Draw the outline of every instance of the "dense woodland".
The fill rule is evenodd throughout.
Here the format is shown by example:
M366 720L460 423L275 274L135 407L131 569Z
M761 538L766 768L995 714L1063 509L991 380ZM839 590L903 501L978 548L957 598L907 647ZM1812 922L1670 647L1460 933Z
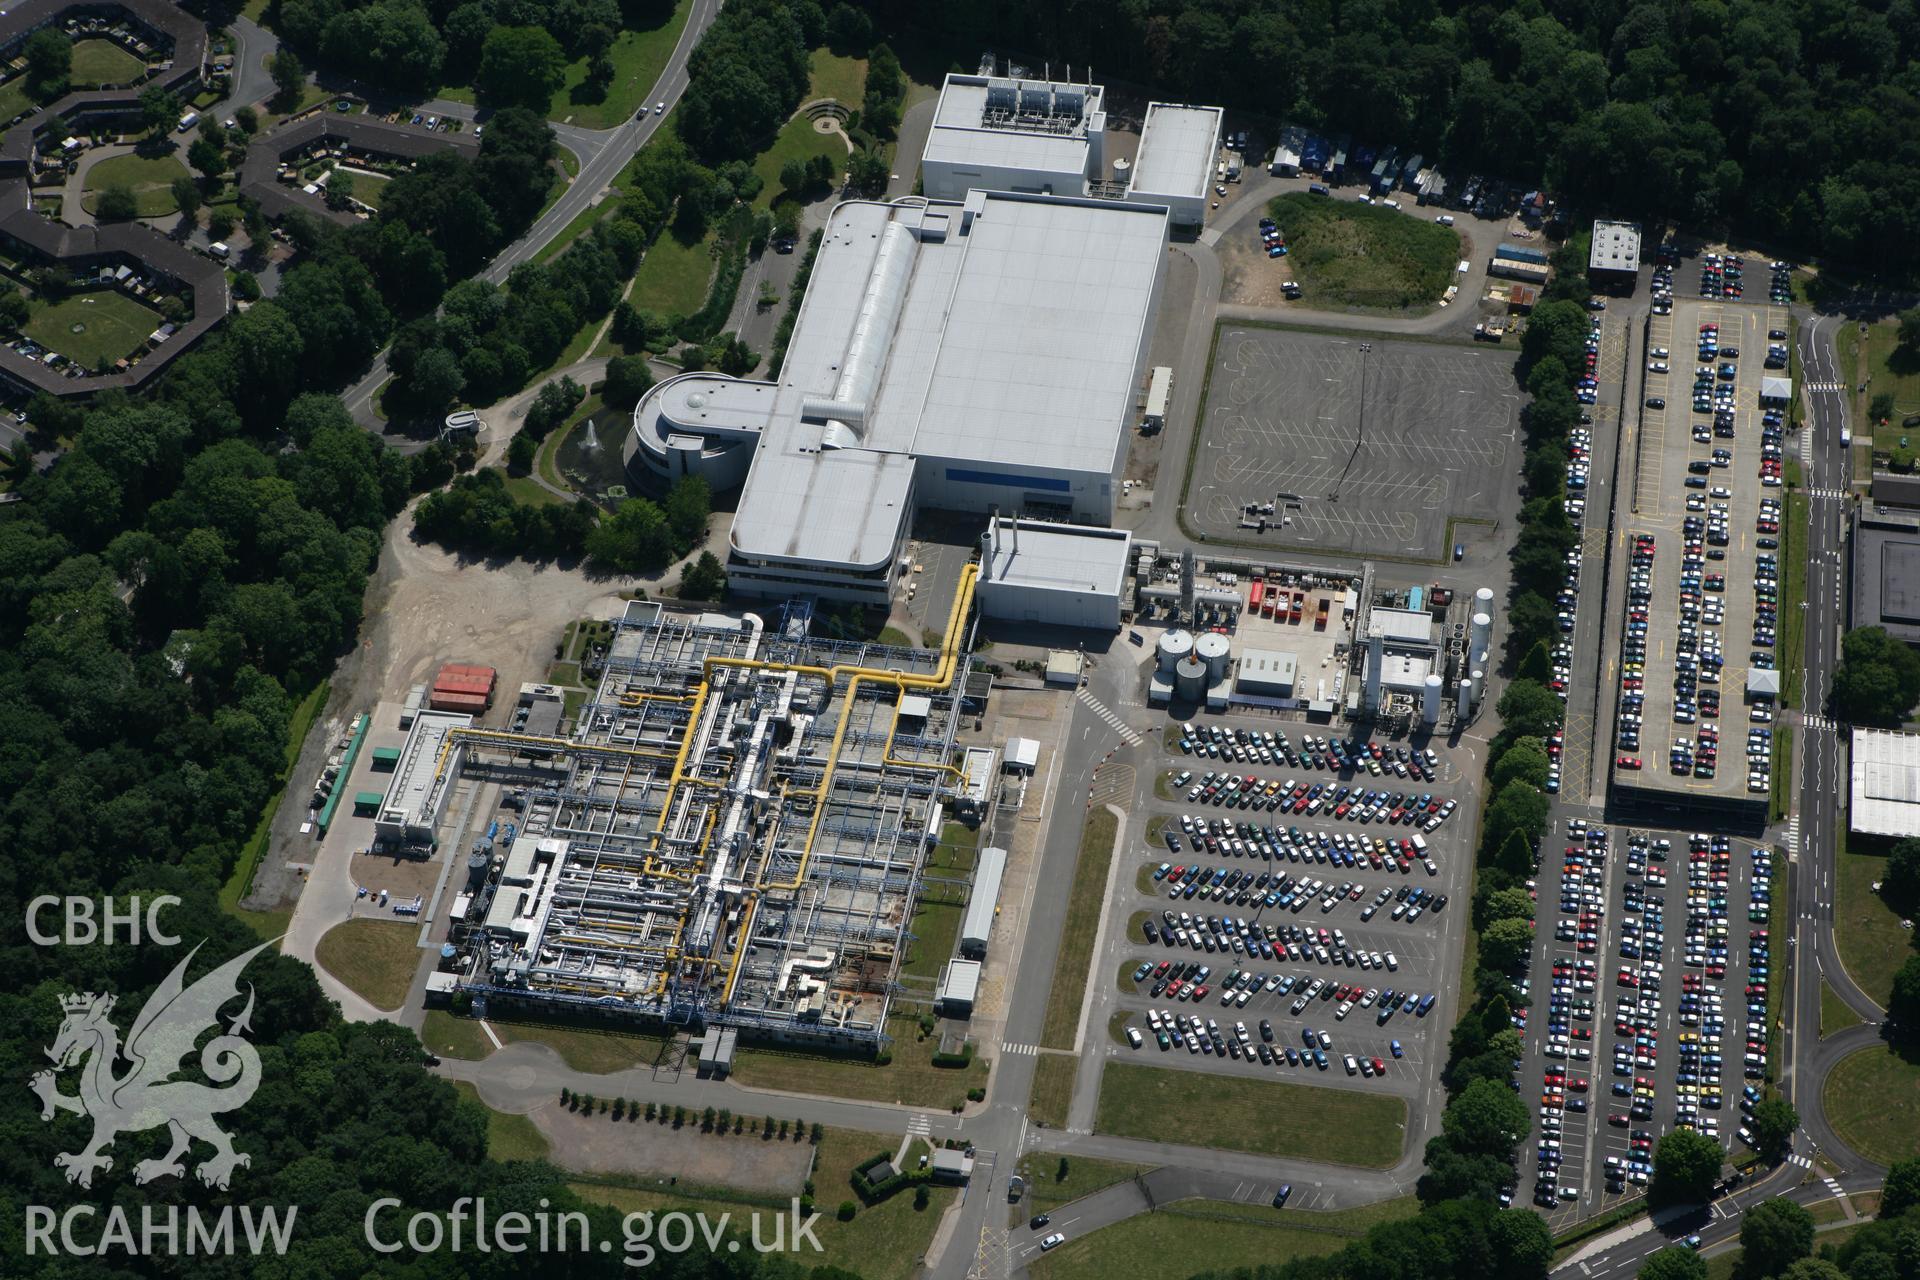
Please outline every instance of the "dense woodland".
M1920 258L1920 16L1911 0L1851 4L1841 0L1698 0L1694 3L1451 3L1446 0L1302 0L997 0L927 7L912 0L873 0L879 27L917 26L966 63L989 48L1150 87L1158 95L1227 105L1409 148L1468 170L1545 183L1580 210L1669 219L1691 229L1729 227L1762 244L1880 272L1910 273Z

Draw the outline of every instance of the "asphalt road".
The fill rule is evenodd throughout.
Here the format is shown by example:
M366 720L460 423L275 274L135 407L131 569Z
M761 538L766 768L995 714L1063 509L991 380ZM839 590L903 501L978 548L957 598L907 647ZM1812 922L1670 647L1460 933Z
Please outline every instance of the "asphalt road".
M518 240L501 251L479 277L500 284L516 266L531 260L597 198L631 158L663 125L666 117L649 111L611 130L596 132L556 125L556 135L582 158L580 172L555 204ZM644 101L675 103L688 86L687 62L701 35L717 16L723 0L697 0L680 40L656 84ZM360 424L377 432L385 428L373 410L374 397L390 375L383 352L365 375L342 393L342 402ZM459 104L441 103L438 108L456 114L472 111Z

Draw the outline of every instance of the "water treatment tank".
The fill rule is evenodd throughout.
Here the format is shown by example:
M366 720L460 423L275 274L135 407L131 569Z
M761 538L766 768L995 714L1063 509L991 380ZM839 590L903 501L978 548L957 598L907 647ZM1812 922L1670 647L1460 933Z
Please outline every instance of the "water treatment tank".
M476 851L470 854L467 870L467 887L469 891L478 889L486 880L492 861L487 853Z
M1230 653L1230 646L1227 636L1218 632L1207 632L1198 636L1194 643L1194 656L1206 667L1210 683L1225 679Z
M1190 656L1178 662L1175 671L1175 697L1182 702L1197 703L1204 701L1207 687L1207 667L1199 660Z
M1194 645L1194 638L1190 632L1179 629L1165 631L1158 642L1158 670L1166 678L1174 677L1179 662L1192 656Z

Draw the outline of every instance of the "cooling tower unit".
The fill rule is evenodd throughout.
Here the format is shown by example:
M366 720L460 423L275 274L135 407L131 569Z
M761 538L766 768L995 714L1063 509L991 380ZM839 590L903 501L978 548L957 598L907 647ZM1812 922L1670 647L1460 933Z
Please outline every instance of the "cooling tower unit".
M1177 699L1183 702L1198 703L1205 701L1207 685L1207 667L1196 658L1189 657L1180 661L1175 670L1175 691Z
M1194 641L1194 655L1206 667L1210 684L1225 678L1229 661L1230 645L1226 635L1211 631L1200 634Z

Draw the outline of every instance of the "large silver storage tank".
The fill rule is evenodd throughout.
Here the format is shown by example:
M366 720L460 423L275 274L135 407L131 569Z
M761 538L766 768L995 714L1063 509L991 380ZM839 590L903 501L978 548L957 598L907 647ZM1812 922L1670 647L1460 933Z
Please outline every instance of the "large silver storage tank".
M1485 654L1489 649L1492 620L1491 615L1485 612L1476 612L1471 619L1471 629L1469 635L1469 653L1476 655Z
M1158 644L1158 669L1162 675L1169 678L1174 677L1179 662L1192 656L1194 641L1192 634L1186 630L1172 629L1163 633Z
M1494 593L1490 587L1482 587L1476 590L1473 605L1473 609L1476 614L1483 613L1491 617L1495 614L1494 601Z
M1194 656L1205 665L1211 683L1225 678L1230 656L1230 642L1225 634L1210 631L1197 636L1194 645Z
M1436 724L1440 713L1444 680L1439 674L1428 674L1423 685L1422 712L1421 717L1423 724L1430 726Z
M1196 703L1204 701L1208 683L1206 666L1196 658L1188 657L1179 662L1175 670L1175 695L1180 701Z

